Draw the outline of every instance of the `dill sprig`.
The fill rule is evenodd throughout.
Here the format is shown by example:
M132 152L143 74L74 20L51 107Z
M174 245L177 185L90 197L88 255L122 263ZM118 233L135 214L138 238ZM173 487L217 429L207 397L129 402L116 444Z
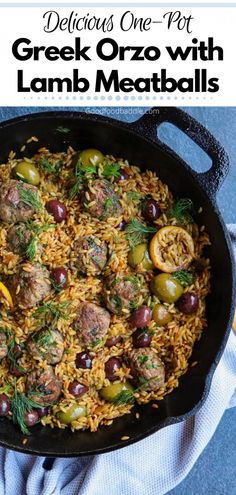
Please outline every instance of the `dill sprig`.
M190 272L185 270L181 270L172 274L172 277L176 279L183 287L186 287L192 284L193 282L193 274Z
M140 281L138 277L134 275L130 275L125 277L125 281L127 281L131 282L134 288L137 289L140 287Z
M143 199L143 195L141 193L134 191L129 191L127 194L128 199L135 202L139 202Z
M142 223L136 219L133 219L126 225L125 230L125 235L130 244L131 248L132 248L137 244L141 243L144 240L142 239L151 233L153 233L157 231L156 227L147 226Z
M62 160L59 160L57 163L53 164L50 163L47 158L43 157L41 157L38 162L39 166L40 166L44 173L49 174L57 174L60 172L60 168L63 162Z
M19 183L18 186L18 190L20 198L20 200L26 204L31 207L36 211L41 211L43 208L42 204L41 204L36 195L30 189L26 188L23 187L22 183Z
M73 174L71 174L70 178L72 179L74 183L72 187L69 192L69 195L70 199L74 199L82 187L83 181L85 179L89 179L93 175L97 173L97 169L96 165L93 164L86 166L86 168L83 167L80 161L80 159L77 160Z
M45 348L51 345L52 345L53 341L52 340L52 335L50 329L45 329L33 333L31 338L37 345L39 347Z
M53 327L57 325L58 321L60 318L64 319L68 319L68 309L70 305L70 303L66 301L60 302L62 303L57 303L52 301L48 301L34 311L33 316L34 318L39 320L40 326L45 326L49 325Z
M69 196L72 200L75 198L82 186L82 183L84 175L82 168L81 170L81 165L80 161L78 161L75 166L74 172L71 178L73 178L74 183L72 187L69 192Z
M103 170L102 173L103 177L107 178L112 177L116 178L120 177L120 168L121 168L120 164L116 163L111 163L106 161L103 166Z
M27 228L32 232L32 236L30 241L26 249L26 254L30 261L32 261L33 260L35 256L36 246L38 239L38 235L51 229L51 228L55 228L55 224L51 224L47 223L44 224L39 226L40 225L35 224L30 220L26 222L26 224Z
M133 391L127 390L122 390L115 398L113 402L116 405L129 404L133 404L134 402L134 396L132 392Z
M0 394L7 394L12 390L12 386L8 383L7 382L4 386L0 387Z
M16 355L14 352L14 347L16 343L15 341L15 337L11 329L6 328L1 330L6 334L8 340L7 341L8 348L7 355L8 360L13 368L14 368L21 373L24 374L26 370L21 366L18 364Z
M18 392L15 384L13 395L11 401L11 407L13 423L19 425L20 428L22 433L26 435L29 435L30 433L25 423L25 414L26 412L30 412L35 408L41 408L42 406L30 398L28 397L23 393Z
M167 213L170 218L174 217L180 223L184 223L182 224L194 222L193 221L194 209L194 205L192 200L188 198L183 198L176 200L167 212Z

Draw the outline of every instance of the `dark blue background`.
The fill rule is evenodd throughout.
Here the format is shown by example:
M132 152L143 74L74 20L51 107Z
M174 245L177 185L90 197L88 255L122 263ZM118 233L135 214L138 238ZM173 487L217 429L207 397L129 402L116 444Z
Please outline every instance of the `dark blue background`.
M226 412L214 436L185 480L167 495L236 495L236 407ZM188 107L183 109L193 116L212 132L225 148L230 157L231 169L218 195L218 204L226 223L236 223L236 202L235 198L236 174L236 108L215 107ZM183 156L187 163L192 164L196 170L203 171L209 162L202 152L197 149L182 135L177 135L173 128L169 126L160 129L159 137L164 140L178 153ZM53 109L90 111L112 116L118 119L127 121L136 120L146 110L145 108L133 109L100 108L57 107ZM0 112L0 122L16 116L39 111L47 111L52 109L48 108L22 107L18 108L12 107L1 107Z

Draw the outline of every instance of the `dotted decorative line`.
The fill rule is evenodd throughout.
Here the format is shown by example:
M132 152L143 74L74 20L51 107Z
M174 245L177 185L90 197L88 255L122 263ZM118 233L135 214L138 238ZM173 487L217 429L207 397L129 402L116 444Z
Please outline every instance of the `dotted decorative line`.
M99 101L97 100L106 101L104 100L111 101L113 100L118 101L124 100L125 101L136 101L134 100L142 101L171 100L212 100L215 98L212 96L172 96L168 95L164 96L162 95L158 96L151 96L147 95L143 96L139 95L137 96L133 95L129 96L127 95L123 96L117 95L113 97L112 95L106 96L102 95L98 96L97 95L93 96L88 95L87 97L82 95L78 96L72 95L74 96L63 96L65 97L60 96L54 97L56 96L33 96L23 97L24 100L56 100L78 100L85 101L83 100L92 101L90 100Z

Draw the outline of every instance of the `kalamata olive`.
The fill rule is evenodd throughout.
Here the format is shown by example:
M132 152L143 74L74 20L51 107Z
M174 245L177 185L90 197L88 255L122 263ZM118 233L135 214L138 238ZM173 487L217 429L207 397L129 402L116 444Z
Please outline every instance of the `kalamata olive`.
M125 168L121 168L119 171L120 174L118 180L121 181L127 180L129 179L129 175Z
M141 329L137 329L132 335L133 346L136 348L147 347L149 347L151 342L151 337L147 330L143 329L139 328Z
M142 243L137 245L132 249L131 249L128 255L128 261L129 265L133 268L136 268L137 265L139 265L145 270L152 270L154 267L149 255L148 246L146 243Z
M180 311L186 314L191 314L196 312L199 306L199 300L198 295L194 292L185 292L180 298L178 301L177 306Z
M92 164L93 165L98 165L104 160L104 156L99 150L95 149L87 149L82 151L81 151L78 156L78 158L81 164L83 169L86 169L86 167Z
M67 209L65 205L61 202L55 199L51 199L53 200L49 200L46 204L46 208L49 213L52 214L56 222L59 223L66 219L67 215Z
M179 282L170 275L166 273L162 273L155 276L152 280L151 285L151 289L154 294L163 302L169 303L173 303L177 301L183 293L183 289Z
M120 342L121 338L121 336L113 336L111 337L110 337L106 340L105 345L105 346L109 348L116 345L116 344Z
M132 393L133 395L134 390L131 384L128 382L120 383L122 382L114 382L102 388L99 392L100 396L105 400L109 402L114 402L116 401L118 397L122 392L127 394L127 392L130 393L130 397L132 398Z
M53 269L51 273L51 277L58 287L59 288L64 289L67 287L68 279L67 270L63 267L58 267L54 269Z
M69 393L75 397L77 397L81 396L88 391L88 387L87 386L83 384L78 382L79 381L74 381L69 384L68 389Z
M15 176L19 179L24 181L32 185L36 186L39 184L40 180L40 176L38 171L34 164L26 161L20 161L16 166L14 170Z
M120 220L122 221L118 224L117 228L122 231L125 229L127 222L126 224L125 220Z
M77 353L75 363L77 368L88 369L90 369L92 366L92 359L90 355L84 351Z
M10 401L6 394L2 393L4 394L0 394L0 417L6 416L10 410Z
M26 426L31 427L35 425L38 421L39 419L39 415L37 410L35 409L31 410L33 411L26 411L24 414L24 421L26 425Z
M15 343L13 349L13 353L15 358L18 359L20 356L21 358L22 352L22 346L19 344Z
M143 211L143 215L147 221L152 222L160 217L161 213L161 210L158 204L154 199L149 199L149 198L144 202Z
M49 411L49 407L45 406L44 407L38 408L37 409L38 414L39 418L44 417L44 416L48 415Z
M131 326L134 328L142 328L148 326L151 320L152 316L152 312L150 308L148 306L142 305L132 313L130 320Z
M108 360L105 364L105 374L107 379L112 382L118 380L120 379L116 373L116 369L117 370L121 368L121 362L118 358L114 357L112 357L108 359Z
M68 425L72 423L71 422L76 420L87 415L87 411L86 407L78 404L72 404L65 412L61 411L57 413L57 417L61 423Z
M171 315L163 304L156 304L153 309L152 317L155 322L160 326L166 325L168 323L172 320L172 316Z

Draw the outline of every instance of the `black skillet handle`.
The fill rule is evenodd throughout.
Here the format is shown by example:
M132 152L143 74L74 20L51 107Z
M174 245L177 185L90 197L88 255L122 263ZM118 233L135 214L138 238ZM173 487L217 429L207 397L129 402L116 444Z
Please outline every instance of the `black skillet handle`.
M188 114L177 108L173 107L154 107L143 115L140 119L131 124L134 129L144 135L148 138L153 140L163 147L163 145L157 136L157 127L164 122L168 122L176 126L182 131L206 152L212 161L212 166L207 172L201 173L193 172L209 196L214 197L221 186L229 170L229 159L227 154L220 144L209 131Z

